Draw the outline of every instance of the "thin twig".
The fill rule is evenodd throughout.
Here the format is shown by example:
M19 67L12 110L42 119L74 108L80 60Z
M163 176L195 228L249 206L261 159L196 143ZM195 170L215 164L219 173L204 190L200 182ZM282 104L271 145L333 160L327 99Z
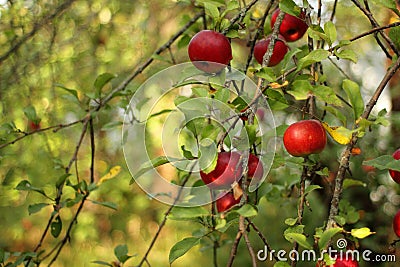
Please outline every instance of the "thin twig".
M1 63L18 50L21 46L35 35L42 27L46 26L51 22L64 11L70 7L75 0L68 0L63 3L55 9L55 12L43 18L42 21L34 23L32 30L25 35L23 36L17 41L15 43L10 49L0 56L0 63Z
M335 226L335 216L337 216L339 211L339 203L341 195L343 188L343 182L345 175L346 171L349 167L349 160L351 155L351 151L358 141L359 136L355 132L352 137L351 142L347 145L345 150L342 152L340 162L339 169L335 179L335 184L334 191L331 202L327 226L327 229L331 228ZM377 88L374 94L371 98L367 104L361 117L361 119L367 119L375 106L380 96L388 83L394 75L400 68L400 56L395 63L387 72ZM358 128L358 124L357 122L354 128Z
M11 141L8 142L0 145L0 149L1 149L10 145L12 145L28 136L51 130L53 130L53 132L56 132L60 130L74 125L80 123L84 122L85 118L83 118L83 119L66 124L60 124L39 129L29 132L21 132L23 135L16 138Z
M137 266L138 267L142 266L146 261L147 263L147 258L154 245L160 234L165 225L169 215L174 207L175 207L182 193L183 189L188 181L190 177L195 166L195 164L193 164L189 172L184 178L180 186L176 197L173 203L172 204L165 213L162 221L159 226L159 227L150 244L148 248L140 262Z
M358 0L351 0L364 14L367 17L371 24L373 28L380 27L378 23L371 12L370 12L368 7L366 8L364 8ZM382 29L381 31L380 29L379 33L386 42L397 56L400 56L400 53L396 46L393 42ZM387 55L389 54L384 47L381 46L381 47L386 54ZM379 41L378 39L380 38L376 37L377 41Z
M271 246L269 244L266 238L263 234L253 222L248 218L246 218L246 220L248 223L253 229L257 234L263 242L264 244L267 248L269 252L272 252L273 250ZM276 261L279 261L278 257L273 253L271 254Z
M125 90L132 80L140 74L154 61L154 57L149 57L146 62L141 65L130 75L118 86L114 89L106 96L102 99L100 104L95 111L99 110L104 106L112 99L115 94L121 91ZM154 53L155 55L159 55L165 50L169 48L180 36L200 18L203 16L203 11L197 14L185 25L176 33L163 45L157 49Z

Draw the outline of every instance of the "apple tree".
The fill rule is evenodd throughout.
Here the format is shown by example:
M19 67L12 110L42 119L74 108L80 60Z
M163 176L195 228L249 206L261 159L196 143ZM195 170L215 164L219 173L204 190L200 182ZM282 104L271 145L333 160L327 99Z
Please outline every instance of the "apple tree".
M13 0L1 5L0 16L10 22L2 25L0 59L3 70L0 90L2 117L0 128L0 154L2 162L2 217L5 223L1 233L6 237L0 244L0 266L53 266L93 264L107 266L201 266L366 266L377 266L375 255L381 256L381 267L396 263L400 224L398 209L400 205L398 134L400 43L399 3L393 0L310 1L274 0L263 1L187 0L135 4L116 1L94 1L44 1L36 4ZM371 251L369 258L346 259L341 255L335 260L325 253L331 249L361 253ZM138 24L137 34L127 37L131 24ZM151 21L160 11L163 23ZM85 255L74 259L64 254L79 255L84 248ZM139 22L131 21L130 7ZM81 33L83 42L71 40ZM72 250L77 242L82 244L77 251ZM104 240L109 249L98 247ZM15 220L22 222L22 227L14 226ZM131 57L136 57L137 64L132 64ZM147 56L138 56L147 49Z

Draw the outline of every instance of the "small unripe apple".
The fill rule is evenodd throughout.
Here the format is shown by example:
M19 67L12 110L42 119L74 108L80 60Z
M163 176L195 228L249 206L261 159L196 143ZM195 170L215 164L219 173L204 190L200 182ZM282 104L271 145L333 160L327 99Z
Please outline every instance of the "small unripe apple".
M285 42L283 38L283 36L279 36L275 43L275 44L272 55L269 62L268 66L272 67L280 63L288 51L288 47ZM269 44L271 40L271 35L264 39L257 42L254 48L254 56L258 63L262 64L264 55L267 52Z
M232 57L232 52L231 45L227 37L220 33L215 31L209 30L202 30L193 36L188 46L188 54L190 59L195 66L199 69L208 73L215 73L219 72L228 65ZM214 64L211 62L220 63L218 64Z
M248 176L249 178L253 178L259 180L261 180L264 174L264 171L263 166L259 159L256 155L250 153L249 155L248 162Z
M399 210L394 217L393 222L393 229L396 235L400 238L400 210Z
M308 26L305 22L305 13L301 11L300 17L296 17L289 14L285 14L282 22L280 26L279 33L284 37L287 42L291 42L295 41L299 39L304 35L308 28ZM273 28L278 15L280 11L279 7L278 9L276 9L272 15L271 20L271 28Z
M237 199L235 199L234 194L231 192L225 193L227 192L223 192L218 195L216 202L217 211L220 213L228 210L234 206L240 203L240 197Z
M326 144L327 140L326 134L325 130L319 121L315 120L303 120L298 122L294 123L287 128L284 134L283 138L283 142L285 147L289 154L293 156L299 156L303 157L312 154L317 154L321 152L324 148Z
M359 266L358 262L354 259L353 260L351 255L350 253L347 259L346 254L347 253L343 252L343 256L342 258L338 255L333 265L324 265L322 262L318 261L316 265L316 267L359 267Z
M393 170L389 170L389 173L392 178L395 182L400 184L400 172L398 171ZM396 150L392 155L394 159L399 160L400 158L400 148Z
M230 188L235 182L239 182L242 174L242 165L240 159L240 154L237 152L222 152L218 153L216 166L214 170L208 173L201 171L200 174L202 180L209 188L214 189L223 189Z

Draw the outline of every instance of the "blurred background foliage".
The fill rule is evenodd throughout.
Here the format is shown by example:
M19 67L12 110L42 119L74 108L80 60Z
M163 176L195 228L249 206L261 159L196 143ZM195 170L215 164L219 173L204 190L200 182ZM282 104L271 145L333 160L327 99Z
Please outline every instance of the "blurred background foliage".
M29 131L27 117L24 113L27 107L34 107L42 128L76 121L84 116L90 104L89 98L94 90L94 81L102 72L117 74L111 85L117 85L139 65L145 61L200 9L193 7L191 1L147 0L128 1L110 0L75 1L42 0L34 1L0 1L0 55L6 55L8 50L33 31L32 35L8 56L0 60L0 131L1 143L5 143ZM94 260L113 261L113 247L127 243L130 254L138 254L129 263L134 264L145 252L168 206L150 199L136 184L128 185L131 177L126 167L121 147L121 127L108 127L122 119L123 111L135 89L148 77L174 62L187 62L186 45L191 36L204 26L200 19L197 24L188 29L183 37L154 61L151 66L129 84L127 94L111 101L94 119L96 147L95 180L107 174L113 166L121 166L122 170L115 178L105 182L89 199L115 202L119 208L114 210L87 202L72 233L71 243L66 246L54 266L92 266ZM81 123L54 132L50 130L29 136L0 150L0 248L9 251L31 251L37 245L52 210L51 205L36 213L28 215L29 204L46 202L42 195L14 190L18 183L24 179L54 197L54 183L62 174L72 155L81 131ZM398 138L391 130L400 127L396 114L391 113L392 128L375 128L359 143L362 153L352 159L353 179L361 180L366 186L346 189L343 197L354 206L361 219L354 227L370 227L376 234L362 241L362 246L379 253L388 254L388 244L395 240L390 221L400 205L399 186L393 183L386 172L362 167L363 160L391 153L400 145ZM267 179L271 183L263 189L265 194L255 222L274 248L291 250L292 245L283 238L282 233L286 227L284 219L296 216L297 199L292 194L292 185L297 182L301 171L300 166L291 164L274 167ZM352 46L359 56L359 63L341 62L341 66L346 73L362 86L362 94L367 100L386 71L387 63L372 35L355 42ZM170 220L148 258L152 266L168 266L168 253L174 243L192 234L193 224ZM369 21L348 1L339 1L335 23L338 31L338 39L348 39L370 29ZM309 230L322 226L326 216L328 202L332 193L332 173L319 182L325 189L312 195L309 200L310 206L306 209L304 223ZM203 245L203 252L196 247L172 266L210 266L212 249ZM90 162L90 141L85 137L71 180L87 176ZM233 39L234 67L243 70L249 50L247 34L243 34L240 39ZM321 161L334 172L342 147L330 141L329 149L321 155ZM339 87L343 78L331 63L324 66L330 85ZM219 261L224 264L229 255L231 240L237 229L232 229L222 236L228 244L220 248ZM244 244L241 244L234 266L248 266L250 261ZM277 123L289 123L298 119L298 114L276 111ZM388 11L374 5L374 14L383 25L387 23ZM253 18L259 18L267 2L260 0L250 13ZM387 90L378 104L391 112L391 97ZM60 211L63 221L68 222L76 211L76 207ZM53 237L48 236L43 245L45 249L57 243ZM286 158L278 135L277 157ZM263 249L263 244L252 234L255 249ZM328 15L334 1L322 1ZM79 101L64 88L76 90ZM66 190L65 197L75 194ZM58 10L62 4L67 5L64 10ZM112 90L110 85L103 90Z

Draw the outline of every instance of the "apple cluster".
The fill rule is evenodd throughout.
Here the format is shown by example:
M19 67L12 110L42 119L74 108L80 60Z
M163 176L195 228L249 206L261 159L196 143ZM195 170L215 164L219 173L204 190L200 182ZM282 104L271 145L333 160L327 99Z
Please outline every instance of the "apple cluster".
M241 190L237 190L238 193L234 194L231 189L237 189L242 182L243 168L242 160L245 160L239 152L235 151L228 152L225 151L218 153L215 169L208 173L201 171L200 174L202 181L212 190L228 190L220 193L217 197L216 203L217 211L221 213L228 210L234 206L240 203L240 199L242 195ZM250 153L247 162L248 169L247 174L247 179L256 179L261 180L264 174L264 171L262 163L256 155Z
M188 55L193 64L199 69L208 73L219 73L225 66L229 64L232 59L232 50L231 45L227 37L220 33L212 30L202 30L193 36L188 45ZM279 36L275 44L274 49L269 62L269 66L274 66L280 63L289 50L286 42L293 42L298 40L304 35L308 28L308 26L305 22L305 14L303 11L298 18L289 14L285 14L279 30ZM268 48L271 38L271 34L264 39L257 42L254 48L254 56L258 63L262 64L264 55ZM273 13L271 19L271 28L273 28L278 15L281 9L277 8Z
M279 35L274 47L268 66L271 67L276 65L280 63L283 59L286 54L289 50L289 47L287 46L287 42L293 42L298 40L303 37L309 26L305 22L305 13L301 12L300 16L296 17L289 14L285 14L279 29ZM268 49L269 44L271 40L271 34L264 39L257 42L254 48L254 56L258 63L263 64L263 58ZM280 12L279 8L273 12L271 19L271 28L273 29L277 18Z

